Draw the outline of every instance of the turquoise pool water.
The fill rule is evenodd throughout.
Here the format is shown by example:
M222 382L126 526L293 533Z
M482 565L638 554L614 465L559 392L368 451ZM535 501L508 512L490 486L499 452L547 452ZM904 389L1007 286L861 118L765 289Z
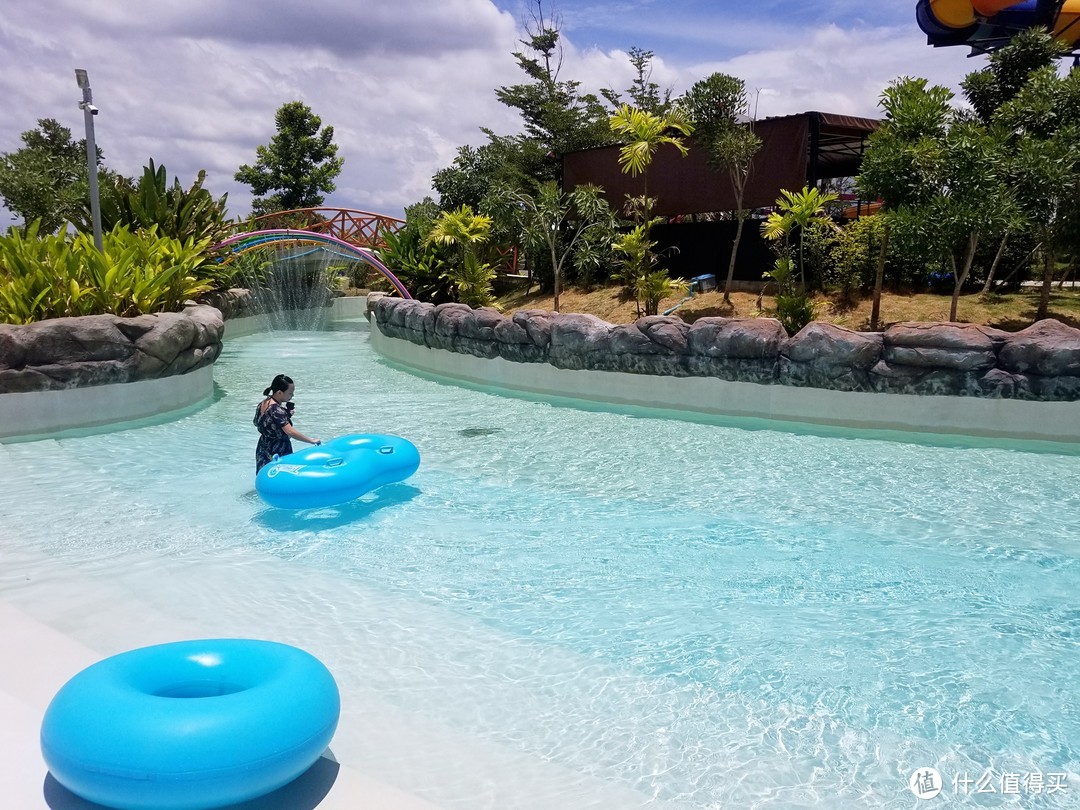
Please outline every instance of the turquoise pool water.
M105 654L175 637L234 635L267 637L304 646L329 664L343 691L343 720L332 747L339 760L448 808L844 808L927 807L907 787L915 769L937 768L951 806L1077 807L1080 795L1080 457L1005 446L944 446L674 421L637 413L604 413L470 390L403 373L374 356L365 331L279 333L231 340L214 369L219 395L210 406L173 422L96 435L0 445L6 476L0 499L0 596ZM253 491L254 409L263 386L279 371L296 379L297 426L321 438L352 432L394 432L412 439L423 454L418 474L342 507L295 514L266 508Z

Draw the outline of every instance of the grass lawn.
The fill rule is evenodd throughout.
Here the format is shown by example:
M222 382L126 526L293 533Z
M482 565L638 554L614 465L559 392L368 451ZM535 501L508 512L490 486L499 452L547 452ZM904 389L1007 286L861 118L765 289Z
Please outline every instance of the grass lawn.
M991 296L985 300L977 293L962 295L959 301L958 322L984 324L1008 331L1018 331L1034 323L1039 297L1039 288L1025 288L1020 292ZM757 295L753 293L732 293L732 305L724 304L722 292L709 292L693 296L672 313L691 323L700 317L773 317L775 299L767 294L762 300L762 309L757 309ZM569 289L560 294L560 312L593 314L611 323L632 323L636 318L634 301L623 296L621 287L604 287L591 290ZM948 320L951 296L927 293L909 294L885 293L881 303L881 317L884 324L913 321L943 322ZM825 296L817 296L817 320L830 322L850 329L867 331L872 300L868 297L844 309ZM1052 291L1048 316L1080 329L1080 289L1057 289ZM531 292L520 290L501 296L497 302L507 316L520 309L553 309L553 295L539 293L534 286ZM659 308L660 313L680 302L681 296L663 301Z

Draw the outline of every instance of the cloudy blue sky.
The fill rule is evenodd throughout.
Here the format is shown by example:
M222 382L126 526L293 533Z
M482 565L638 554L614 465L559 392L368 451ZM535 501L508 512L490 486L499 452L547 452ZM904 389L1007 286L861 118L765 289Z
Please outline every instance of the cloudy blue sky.
M19 135L42 118L57 118L80 138L84 132L74 68L88 70L97 107L96 134L110 168L136 176L150 157L187 185L201 168L208 171L207 185L216 196L228 192L230 213L242 217L250 208L250 190L231 179L239 165L254 161L256 147L274 136L273 112L284 102L301 99L333 127L345 168L327 204L400 215L404 206L431 194L431 174L451 162L459 145L483 143L482 125L504 134L516 131L519 119L495 99L494 88L521 80L510 52L520 47L521 25L531 6L521 0L326 0L320 3L266 0L258 4L209 0L159 0L141 5L120 0L38 0L23 13L0 15L0 96L6 103L0 122L0 153L19 149ZM587 89L628 87L633 74L626 53L634 46L655 52L652 80L678 95L715 70L741 76L757 99L759 118L816 109L874 117L880 92L895 76L915 74L952 87L984 60L967 58L966 49L930 49L914 21L914 3L903 0L789 0L544 0L561 21L565 47L562 77L580 80ZM0 209L0 227L13 219Z

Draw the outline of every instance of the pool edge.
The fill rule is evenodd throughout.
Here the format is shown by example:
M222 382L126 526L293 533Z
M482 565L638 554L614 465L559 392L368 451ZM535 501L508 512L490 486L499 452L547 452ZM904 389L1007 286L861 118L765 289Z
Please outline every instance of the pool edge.
M488 359L418 345L383 334L375 320L371 322L371 345L381 357L403 367L448 380L544 396L711 416L739 417L864 430L892 431L1053 442L1059 444L1080 443L1080 404L1073 402L1047 402L924 395L847 392L824 389L730 381L709 377L659 377L612 371L558 369L546 363L518 363L499 358Z

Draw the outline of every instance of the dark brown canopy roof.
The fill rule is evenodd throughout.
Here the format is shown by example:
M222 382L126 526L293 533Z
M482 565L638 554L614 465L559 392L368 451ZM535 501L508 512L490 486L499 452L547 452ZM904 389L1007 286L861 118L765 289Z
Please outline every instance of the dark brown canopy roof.
M873 119L812 111L795 115L763 119L755 123L755 131L764 143L755 160L746 191L745 207L754 208L772 206L782 189L795 191L824 179L857 175L868 136L879 127L880 122ZM656 214L663 216L733 210L736 206L727 174L708 167L704 154L690 139L690 153L684 158L674 147L666 146L658 150L648 171L648 194L658 199ZM622 173L618 164L618 145L565 154L563 161L563 185L568 189L587 183L603 186L609 203L621 209L627 195L641 195L644 191L644 179L640 174L636 179Z

